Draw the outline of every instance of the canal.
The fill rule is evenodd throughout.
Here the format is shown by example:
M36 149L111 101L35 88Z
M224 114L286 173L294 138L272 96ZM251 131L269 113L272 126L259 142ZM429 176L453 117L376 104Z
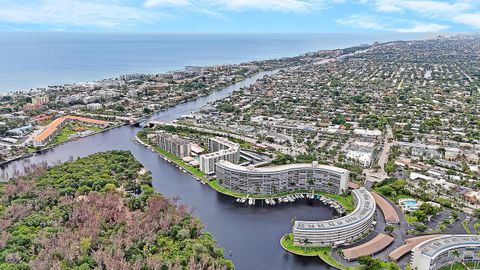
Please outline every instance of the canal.
M281 236L291 231L291 221L293 217L304 220L320 220L332 218L333 210L322 206L317 202L301 200L294 203L272 206L248 206L235 203L233 198L217 193L206 185L201 184L188 174L179 170L145 147L131 140L140 129L139 127L123 126L102 133L60 145L31 157L15 161L4 165L0 169L12 175L16 171L21 172L23 167L28 164L32 164L46 161L50 164L67 161L71 158L82 157L98 152L113 150L127 150L132 152L136 159L152 172L153 180L153 185L156 191L170 197L178 197L180 203L188 205L196 216L200 218L205 225L205 230L211 232L225 250L225 257L232 260L238 270L299 269L334 269L329 267L316 257L309 258L296 256L283 251L279 243ZM199 99L181 104L152 116L149 120L171 121L183 115L199 109L208 103L228 96L234 91L251 84L272 72L262 72L248 79Z

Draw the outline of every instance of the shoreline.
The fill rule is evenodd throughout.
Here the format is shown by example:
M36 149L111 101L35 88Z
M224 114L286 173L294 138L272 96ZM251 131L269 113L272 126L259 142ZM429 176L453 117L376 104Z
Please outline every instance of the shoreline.
M316 52L342 50L370 45L379 40L380 44L400 41L421 40L427 40L435 37L435 35L430 35L427 33L418 33L416 34L404 34L404 38L394 36L383 39L381 35L377 37L367 38L363 40L359 40L354 44L333 45L322 48L322 44L315 45L316 48L307 49L307 48L297 51L269 57L259 56L253 56L249 59L235 60L231 62L218 60L213 63L198 64L198 66L206 67L220 65L238 65L247 64L253 62L262 62L280 60L284 58L292 58L299 57ZM152 70L140 71L129 71L120 72L96 79L95 78L75 81L57 82L45 83L45 85L41 85L29 87L21 87L14 90L2 90L2 86L0 86L0 96L5 95L13 95L17 93L24 94L30 92L45 91L41 89L55 86L74 85L79 84L96 83L108 80L114 80L122 76L133 74L148 75L167 74L173 72L182 70L186 66L196 64L192 63L189 64L185 63L175 67L168 67L164 69L160 68L152 68ZM236 33L232 34L226 33L215 33L211 34L199 33L144 33L147 35L194 36L201 36L205 35L216 36L262 36L266 34L252 33ZM343 34L341 33L270 33L266 35L283 36L296 35L301 36L310 35L314 36ZM347 33L348 36L354 33ZM96 33L87 33L91 35ZM129 35L135 33L127 33Z
M243 194L228 190L222 187L218 187L217 180L213 179L208 180L206 177L200 177L196 175L191 171L187 168L184 167L160 152L155 149L155 147L143 141L139 138L138 133L131 139L137 142L144 146L156 154L164 160L174 166L179 170L186 173L190 174L195 180L199 181L203 184L207 184L210 188L216 192L236 199L240 199L249 198L262 201L268 199L276 199L283 198L287 196L298 195L308 195L319 196L314 198L305 198L311 200L320 199L322 196L334 201L334 202L342 207L344 212L342 213L348 213L354 210L350 205L350 201L344 198L344 201L340 201L337 194L331 194L320 191L297 190L295 191L275 194L269 195L259 195ZM322 201L322 204L327 207L334 209L338 212L338 210L334 207ZM350 194L348 198L352 198Z
M181 70L187 65L186 63L177 66L168 67L164 69L160 68L152 68L152 70L138 71L129 71L120 72L96 79L95 78L75 81L55 82L45 83L45 85L41 85L28 87L21 87L11 90L4 90L0 85L0 96L5 95L13 95L17 93L25 94L31 91L33 92L42 91L41 88L47 88L51 86L59 86L80 84L93 83L97 83L106 80L113 80L125 75L136 74L148 75L165 74ZM300 49L299 51L283 53L281 55L268 57L260 56L253 56L247 59L239 60L234 60L231 62L219 60L213 63L199 64L204 67L219 65L239 65L254 62L261 62L277 60L284 58L290 58L299 57L313 52L339 50L351 48L373 43L375 41L367 40L359 41L355 44L351 44L327 46L323 48ZM337 33L271 33L269 35L280 36L299 35L297 36L312 35L334 35ZM201 36L206 35L202 33L144 33L147 35L194 36ZM237 33L233 34L225 33L215 33L213 34L206 34L212 36L262 36L265 34L253 33ZM404 39L399 39L399 37L393 37L380 41L383 43L401 40L411 40L415 38L412 36L408 36ZM430 38L426 36L417 37L418 40ZM12 88L14 87L6 87L6 89ZM87 33L91 35L96 33ZM127 33L129 35L135 33ZM321 47L320 43L317 47Z
M331 254L333 250L331 247L298 247L294 246L296 249L290 248L287 245L290 240L286 237L291 238L293 234L289 233L281 237L279 242L282 248L287 252L292 254L296 256L307 257L317 257L321 260L326 264L336 269L343 270L361 270L361 267L355 267L347 266L335 260Z
M100 83L106 81L114 81L123 76L132 74L136 74L148 76L154 75L167 74L174 72L181 71L186 67L182 67L174 68L162 71L154 72L155 71L147 72L137 72L123 73L115 75L107 76L109 78L102 78L82 81L59 83L52 83L45 86L39 86L28 89L3 91L0 88L0 96L10 95L27 94L30 92L43 92L47 93L46 89L50 87L62 87L68 85L72 85L93 84ZM299 57L306 54L312 53L311 51L307 51L299 54L289 56L269 58L261 58L249 60L245 60L237 62L231 63L221 63L217 62L213 64L199 65L201 67L213 67L217 65L229 65L231 66L248 64L254 62L259 62L276 61L280 60L284 58L292 58ZM271 71L269 70L259 70L252 75L258 74L260 72ZM332 49L337 50L347 49L353 47L341 47L343 48ZM204 95L200 95L192 100L195 100L196 98L209 95L208 93ZM323 50L316 50L319 51L327 51L328 49ZM213 92L221 90L222 89L217 89ZM249 79L245 78L242 80ZM189 100L185 100L185 101L191 101ZM237 81L236 83L241 81Z
M216 92L219 92L226 88L242 82L246 80L256 76L260 73L265 72L270 72L265 70L259 70L248 77L244 77L242 80L236 81L229 85L222 88L213 89L211 93L199 95L193 98L185 99L175 104L172 104L165 107L161 108L146 115L139 117L136 122L129 125L135 125L144 122L148 122L154 115L165 111L181 104L197 100L205 97ZM123 123L105 129L101 131L96 132L83 136L74 139L70 139L66 141L43 148L30 153L25 154L11 159L0 162L0 167L6 166L10 163L33 156L44 151L52 149L57 146L79 139L85 138L91 136L113 129L124 126L130 124ZM1 97L1 91L0 94Z
M72 139L67 140L59 143L50 145L44 148L42 148L15 158L0 162L0 168L7 165L12 162L27 158L33 156L37 155L39 153L41 154L42 152L50 150L58 146L77 140L85 138L102 133L127 125L125 122L124 124L120 124L109 127L103 130L94 132L87 135L82 136ZM0 181L2 181L1 178Z

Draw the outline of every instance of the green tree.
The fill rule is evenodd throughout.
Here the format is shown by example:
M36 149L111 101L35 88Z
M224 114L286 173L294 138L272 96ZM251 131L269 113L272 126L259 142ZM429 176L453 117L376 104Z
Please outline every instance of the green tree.
M395 226L391 225L386 225L388 226L385 226L384 230L386 234L392 234L395 229Z
M456 249L451 252L452 257L455 257L453 258L458 259L460 256L460 252ZM455 263L452 263L451 268L452 270Z
M307 238L305 238L301 240L302 244L304 244L305 252L306 252L308 244L309 245L313 243Z
M425 222L427 219L427 215L424 211L420 210L418 210L414 212L413 215L414 216L416 217L418 221L423 222Z
M362 256L357 259L357 262L361 265L362 269L369 270L383 270L382 263L380 260L367 255L364 256Z

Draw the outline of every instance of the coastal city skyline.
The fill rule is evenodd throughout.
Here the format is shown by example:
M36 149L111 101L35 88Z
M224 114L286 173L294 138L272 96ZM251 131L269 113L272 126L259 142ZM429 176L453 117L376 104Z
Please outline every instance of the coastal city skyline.
M480 2L476 0L71 0L3 0L0 8L0 270L422 270L480 270L480 26Z
M222 0L137 0L133 1L113 0L96 1L26 0L19 1L5 0L0 8L0 31L7 31L102 32L150 32L173 33L313 33L356 32L389 32L408 33L431 32L465 32L480 31L480 2L472 0L345 0L265 0L261 1L245 0L226 1Z
M180 70L148 74L136 73L84 83L54 85L25 92L6 93L1 96L0 176L8 210L3 212L10 231L31 219L30 215L16 221L12 211L20 207L29 213L28 200L16 200L25 196L67 198L74 196L80 205L84 200L100 204L106 200L128 205L120 217L134 210L148 213L158 191L165 196L177 196L195 211L225 250L201 255L222 269L347 269L364 270L407 269L430 270L473 267L480 263L480 191L478 181L480 159L478 127L478 57L479 35L432 36L426 39L375 42L337 49L318 50L291 57L251 61L235 64L189 65ZM117 242L111 243L94 232L102 227L89 226L101 246L121 250L110 256L93 247L84 253L93 260L83 266L91 269L102 262L106 269L117 269L119 259L128 270L140 262L151 267L179 267L180 259L190 261L184 269L205 269L201 260L184 253L171 256L171 244L149 242L154 248L141 258L133 258ZM56 249L49 245L59 236L56 232L37 257L25 254L8 232L2 236L8 238L3 260L0 246L0 267L16 265L48 265L48 269L59 262L77 264L74 260L47 256ZM167 238L172 244L187 237L189 242L181 250L201 250L199 245L205 235L188 235L186 224L170 226ZM139 230L140 238L114 233L129 245L143 243L153 231ZM67 256L86 240L80 238L65 242L66 248L55 252ZM92 215L111 225L124 221L109 220L110 204L105 204L101 215ZM79 228L63 222L57 225L69 238ZM30 236L37 240L50 231L32 223L39 232ZM34 188L40 184L59 191L51 194ZM216 251L215 242L202 243ZM161 220L170 215L160 212L157 218ZM268 254L269 260L259 257L258 253ZM137 228L134 221L127 228ZM87 207L84 212L98 211Z

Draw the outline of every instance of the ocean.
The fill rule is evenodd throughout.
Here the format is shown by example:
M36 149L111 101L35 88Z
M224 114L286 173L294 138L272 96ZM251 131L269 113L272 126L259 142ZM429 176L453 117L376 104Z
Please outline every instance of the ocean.
M11 33L0 33L0 92L26 90L53 85L97 80L114 77L124 74L141 73L158 73L181 69L188 65L232 64L253 60L259 60L292 56L322 49L334 49L381 41L421 39L433 36L426 34L373 33L363 34L170 34L160 34L144 33L140 34L124 33L32 33L15 32Z

